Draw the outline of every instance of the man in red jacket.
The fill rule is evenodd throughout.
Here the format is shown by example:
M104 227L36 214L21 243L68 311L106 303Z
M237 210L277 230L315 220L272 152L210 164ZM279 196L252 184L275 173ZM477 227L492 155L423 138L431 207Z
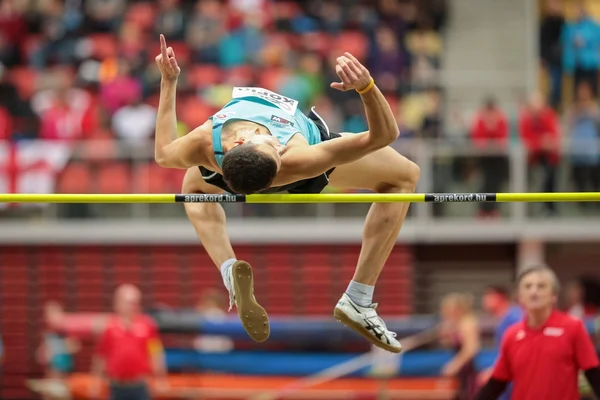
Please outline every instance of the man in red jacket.
M555 192L556 171L558 163L560 159L560 138L558 118L554 110L546 105L544 98L541 94L537 93L532 95L528 104L522 111L519 120L519 129L522 142L526 149L528 154L528 163L531 172L536 167L541 168L544 174L542 191L546 192ZM551 216L556 213L555 203L544 203L546 210Z
M499 356L490 379L477 396L475 400L496 400L510 382L514 383L511 400L576 400L580 400L578 378L579 371L583 371L595 394L600 397L600 372L599 361L590 336L581 320L572 317L555 309L559 290L558 280L554 272L546 267L539 266L523 271L517 281L519 301L525 312L524 320L511 326L504 335Z
M483 150L492 151L489 155L485 153L479 158L479 163L483 176L483 186L481 191L485 193L491 193L500 192L501 186L505 179L508 167L506 155L501 152L506 149L508 142L509 134L507 119L505 114L497 105L494 98L487 99L482 109L476 114L471 130L472 140L475 146ZM479 217L498 217L498 203L490 202L479 203Z

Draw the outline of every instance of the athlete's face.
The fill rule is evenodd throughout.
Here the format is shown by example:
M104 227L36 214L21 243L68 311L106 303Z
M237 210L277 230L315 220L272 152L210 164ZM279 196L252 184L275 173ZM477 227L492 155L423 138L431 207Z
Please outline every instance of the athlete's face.
M243 132L239 132L236 141L237 144L249 143L255 145L258 150L274 158L280 167L281 161L281 155L285 148L278 140L278 139L268 134L263 133L257 129L255 130L248 130Z
M551 307L555 304L557 299L553 285L553 280L550 274L541 271L539 272L532 272L524 277L519 284L519 301L524 308L529 311L534 311L546 308Z

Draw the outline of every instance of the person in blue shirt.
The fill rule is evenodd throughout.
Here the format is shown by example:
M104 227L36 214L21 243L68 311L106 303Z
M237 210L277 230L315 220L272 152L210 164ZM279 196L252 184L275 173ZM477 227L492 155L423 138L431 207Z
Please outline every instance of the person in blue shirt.
M513 303L510 298L510 292L505 288L501 286L488 286L486 289L482 298L482 305L484 310L495 318L497 322L494 333L494 343L496 348L499 349L505 332L509 327L523 319L523 312L520 306ZM480 382L486 382L489 378L492 371L492 367L482 372L480 378ZM511 389L509 386L498 400L510 400L511 393Z
M567 23L563 30L562 35L561 42L563 50L563 69L565 74L574 76L575 84L576 88L582 81L586 81L591 85L595 97L598 93L598 69L600 69L600 24L588 15L585 5L581 4L578 9L578 14L576 19Z
M247 262L237 259L227 233L225 212L220 204L201 202L206 197L195 194L220 195L213 198L228 201L233 197L221 193L249 194L287 192L298 194L318 194L328 185L341 189L367 190L380 193L414 193L420 174L419 167L389 146L399 137L398 123L390 106L367 69L348 51L336 59L335 71L340 81L331 83L332 88L341 91L355 91L364 107L369 130L358 133L333 133L314 109L306 114L300 110L298 101L263 88L237 87L233 89L231 100L204 123L186 135L177 138L176 91L180 70L173 50L160 35L160 53L155 59L161 74L161 84L155 136L155 160L161 167L187 169L182 189L186 212L203 246L219 270L230 296L230 309L235 305L243 326L250 337L257 342L266 342L271 332L266 310L259 304L254 293L252 268ZM394 332L390 332L377 312L373 296L378 277L395 244L409 207L408 203L375 204L371 206L363 231L363 244L353 278L333 310L334 317L378 347L397 353L403 350ZM303 290L309 293L314 290L309 282Z

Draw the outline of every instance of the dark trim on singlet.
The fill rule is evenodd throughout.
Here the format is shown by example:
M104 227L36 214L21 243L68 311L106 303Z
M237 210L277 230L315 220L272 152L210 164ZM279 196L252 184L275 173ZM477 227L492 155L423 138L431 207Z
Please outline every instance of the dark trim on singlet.
M319 193L328 185L330 174L334 171L335 167L329 170L325 173L316 177L303 180L282 186L269 188L259 192L264 194L286 192L293 194L315 194ZM208 183L230 193L233 193L224 180L222 175L216 172L212 171L200 166L199 168L203 179ZM318 127L321 137L321 141L325 141L341 137L340 134L330 132L324 120L317 114L313 108L307 115Z

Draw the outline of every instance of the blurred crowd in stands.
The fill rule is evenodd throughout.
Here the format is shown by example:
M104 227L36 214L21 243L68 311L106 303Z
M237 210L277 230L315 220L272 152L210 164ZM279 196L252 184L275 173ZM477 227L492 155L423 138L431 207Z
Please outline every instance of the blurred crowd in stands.
M271 0L87 0L0 0L0 191L5 192L179 192L180 171L160 171L150 160L160 77L154 63L158 33L164 33L177 56L183 71L178 88L178 112L180 135L196 127L230 99L232 86L263 86L298 100L304 109L314 105L333 131L361 131L367 127L359 97L331 89L328 84L336 79L332 63L343 51L350 51L363 61L387 96L401 128L401 138L449 139L445 124L443 84L440 80L448 3L444 0L313 1ZM517 114L490 96L474 114L467 109L461 119L462 139L470 138L474 148L493 151L465 166L458 156L447 162L443 156L433 163L432 191L456 191L444 182L463 182L480 175L480 192L500 192L509 180L509 160L500 154L517 141L526 148L529 170L535 178L527 189L533 191L600 191L600 109L597 105L600 34L599 7L581 5L568 14L562 0L547 0L541 8L540 49L545 89L523 101ZM117 155L144 161L146 165L132 172L127 163L111 162ZM479 216L497 218L500 211L495 203L481 203ZM544 210L549 216L558 214L555 204L546 202ZM42 146L23 139L46 139ZM74 154L85 162L73 163ZM561 180L561 167L569 177Z
M157 51L157 34L163 33L175 51L183 71L179 86L178 104L182 133L195 128L229 99L232 86L263 86L299 100L304 109L316 104L333 131L360 131L366 127L359 99L350 93L339 93L329 88L329 83L336 79L331 63L342 51L350 51L364 61L395 107L401 97L436 87L442 44L439 32L445 21L444 1L384 0L376 2L336 1L206 0L162 0L158 1L92 0L86 2L63 0L28 1L2 0L0 4L0 56L2 83L0 109L0 138L38 138L67 141L92 137L116 137L134 144L152 139L159 76L153 61Z
M404 138L422 132L427 136L438 136L441 130L439 76L443 42L441 33L446 21L446 0L313 1L267 0L87 0L0 0L0 176L0 190L4 192L80 192L179 191L180 182L172 187L161 186L160 180L174 182L181 179L167 179L152 165L147 147L152 145L160 76L153 60L158 50L158 34L163 33L174 50L183 71L178 88L178 114L180 134L184 134L202 123L229 100L233 86L261 86L297 99L304 110L314 105L333 131L361 131L367 127L359 96L330 89L329 83L337 79L332 65L336 56L348 50L366 64L398 114L402 102ZM123 165L108 162L118 154L130 159L136 151L152 172L154 187L134 188L137 178L123 179L132 172ZM49 152L46 144L37 147L23 139L41 139L52 141L54 148ZM72 160L75 154L86 162L75 165ZM89 170L89 164L100 165L101 172ZM26 178L35 171L35 180ZM44 172L49 176L40 184Z

